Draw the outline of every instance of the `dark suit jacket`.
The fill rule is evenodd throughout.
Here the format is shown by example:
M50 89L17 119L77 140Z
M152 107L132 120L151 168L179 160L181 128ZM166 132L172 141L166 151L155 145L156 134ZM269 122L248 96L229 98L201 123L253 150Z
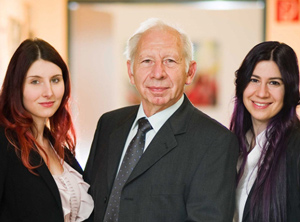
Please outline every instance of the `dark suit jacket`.
M5 137L3 128L0 128L0 222L64 222L62 206L59 191L55 182L50 172L43 161L43 165L36 170L39 176L30 173L17 156L14 150ZM79 165L71 153L67 149L66 156L70 157L65 160L75 169L82 174L82 171ZM42 158L38 155L31 155L32 162L38 164Z
M235 198L235 188L236 166L238 154L238 145L236 137L224 127L195 108L185 96L183 104L164 124L151 142L133 171L123 189L120 205L119 222L171 222L194 221L212 222L224 221L232 222ZM103 220L104 215L112 186L117 170L126 139L137 113L138 106L133 106L106 113L100 118L92 145L84 176L91 184L90 192L94 199L94 221L99 222Z
M300 164L300 129L295 129L292 133L289 139L286 157L286 161L287 165L286 169L287 181L287 222L300 222ZM253 189L252 188L249 195L244 209L243 218L243 222L250 222L250 201Z

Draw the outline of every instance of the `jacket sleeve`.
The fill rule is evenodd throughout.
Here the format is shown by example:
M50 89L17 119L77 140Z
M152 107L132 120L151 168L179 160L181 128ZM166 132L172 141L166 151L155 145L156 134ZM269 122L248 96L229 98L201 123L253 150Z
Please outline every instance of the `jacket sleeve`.
M299 130L294 130L289 140L289 141L286 160L287 162L287 170L286 168L287 176L287 185L288 183L287 192L287 221L290 222L296 221L300 221L300 130L298 129Z
M9 144L9 143L5 136L3 128L0 128L0 204L1 204L4 192L5 182L6 177L7 173L7 151Z
M187 210L187 217L186 221L225 222L232 222L234 210L235 202L236 172L236 166L238 155L238 142L235 136L230 132L214 137L213 141L205 156L205 160L199 165L191 184L186 206Z
M101 122L101 118L98 122L96 131L95 132L93 140L90 151L86 166L85 167L83 177L86 182L90 184L91 182L92 176L92 172L94 161L96 154L98 141L100 128Z

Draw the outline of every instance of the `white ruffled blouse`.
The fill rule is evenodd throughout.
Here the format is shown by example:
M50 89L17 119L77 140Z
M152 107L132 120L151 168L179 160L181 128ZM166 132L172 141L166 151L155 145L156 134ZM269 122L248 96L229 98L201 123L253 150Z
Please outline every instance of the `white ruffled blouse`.
M88 218L93 210L94 204L92 197L87 193L90 185L83 181L82 175L70 166L64 161L63 166L64 170L62 174L58 175L52 175L58 187L60 194L64 215L64 222L80 222Z

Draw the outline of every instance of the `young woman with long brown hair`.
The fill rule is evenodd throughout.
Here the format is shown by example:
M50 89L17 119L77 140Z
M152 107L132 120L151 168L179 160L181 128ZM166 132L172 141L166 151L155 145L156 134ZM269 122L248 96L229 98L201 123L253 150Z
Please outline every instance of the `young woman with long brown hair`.
M82 221L89 216L93 208L93 200L87 192L89 185L83 181L81 174L82 170L75 158L75 149L76 137L69 109L70 89L71 83L68 68L58 52L46 41L39 39L28 39L21 43L11 58L0 93L0 221L27 222L73 222Z

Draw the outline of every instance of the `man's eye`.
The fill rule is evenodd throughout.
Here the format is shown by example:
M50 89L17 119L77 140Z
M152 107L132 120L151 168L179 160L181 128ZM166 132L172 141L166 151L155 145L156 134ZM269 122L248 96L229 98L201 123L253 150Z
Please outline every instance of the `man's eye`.
M146 59L141 62L143 63L150 63L152 61L150 59Z
M175 63L175 60L171 59L167 59L167 62L170 63Z

